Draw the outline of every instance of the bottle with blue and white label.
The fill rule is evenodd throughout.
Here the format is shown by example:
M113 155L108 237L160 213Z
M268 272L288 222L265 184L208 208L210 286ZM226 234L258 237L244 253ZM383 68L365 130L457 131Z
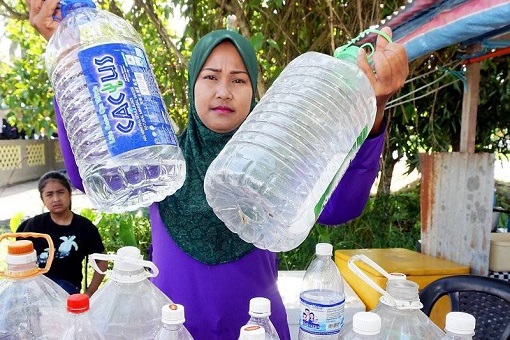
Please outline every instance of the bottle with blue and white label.
M337 340L344 323L345 296L343 282L341 275L335 263L332 259L332 254L333 248L331 244L325 243L318 243L316 246L316 256L310 264L305 273L303 280L300 298L299 340L328 340L333 339Z
M167 111L139 35L127 21L107 11L97 9L92 0L62 0L61 5L62 21L47 45L45 60L48 73L78 167L86 193L95 207L104 212L123 212L147 206L172 194L182 186L186 173L185 162L180 149Z

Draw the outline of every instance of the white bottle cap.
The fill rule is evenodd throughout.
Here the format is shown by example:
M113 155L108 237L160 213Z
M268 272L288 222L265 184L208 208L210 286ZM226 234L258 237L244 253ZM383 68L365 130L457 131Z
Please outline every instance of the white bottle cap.
M184 307L183 305L170 303L172 304L167 304L162 307L162 322L166 324L182 324L185 322Z
M271 315L271 303L269 299L262 297L255 297L250 300L249 309L249 315L253 317L267 317Z
M357 312L353 317L353 330L356 334L363 335L378 335L381 331L381 317L377 314L373 312Z
M450 312L446 315L445 330L449 332L461 335L473 335L476 323L475 317L470 314L462 312Z
M318 243L316 246L316 255L318 255L331 256L333 251L333 247L331 244L327 243Z
M120 248L116 251L117 256L126 258L125 260L118 258L114 260L114 269L125 271L134 271L144 268L138 263L133 263L128 259L137 259L142 260L143 258L138 248L133 246L126 246Z
M242 327L241 326L239 340L265 340L265 329L258 325L246 325Z

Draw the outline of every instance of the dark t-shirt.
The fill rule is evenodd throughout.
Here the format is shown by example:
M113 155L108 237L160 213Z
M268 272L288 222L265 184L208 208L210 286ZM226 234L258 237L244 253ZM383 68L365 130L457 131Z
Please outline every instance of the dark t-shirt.
M55 250L54 258L49 271L46 275L53 279L62 279L68 281L77 287L81 287L82 276L82 261L88 255L94 253L101 253L105 251L98 229L89 219L75 213L69 226L64 226L56 224L51 218L49 213L45 213L36 216L24 222L18 227L18 231L43 233L50 235L54 244ZM39 267L45 267L47 260L49 251L47 241L41 238L32 239L37 255Z

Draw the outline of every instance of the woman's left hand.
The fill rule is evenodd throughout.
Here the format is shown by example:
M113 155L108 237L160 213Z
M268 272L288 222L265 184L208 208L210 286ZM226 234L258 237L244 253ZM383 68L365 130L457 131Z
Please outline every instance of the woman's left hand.
M377 103L377 112L374 124L370 133L371 135L379 133L383 127L384 111L387 102L392 95L402 88L409 73L407 54L403 46L397 43L387 41L383 36L379 35L377 38L375 50L371 57L373 65L369 65L365 51L361 48L358 57L358 65L368 77L374 89ZM391 28L385 26L381 31L391 37L392 33Z

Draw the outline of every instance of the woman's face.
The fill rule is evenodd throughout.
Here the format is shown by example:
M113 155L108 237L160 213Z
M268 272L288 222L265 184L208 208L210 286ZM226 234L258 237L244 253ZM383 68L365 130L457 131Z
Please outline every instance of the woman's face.
M44 186L41 196L44 204L48 210L52 213L60 213L68 211L70 209L71 201L71 194L66 187L62 185L59 181L55 180L48 180Z
M204 125L214 132L221 133L225 133L237 129L246 118L249 113L253 93L249 76L242 59L237 50L231 42L225 41L216 46L204 64L197 78L194 89L195 105L198 115Z

